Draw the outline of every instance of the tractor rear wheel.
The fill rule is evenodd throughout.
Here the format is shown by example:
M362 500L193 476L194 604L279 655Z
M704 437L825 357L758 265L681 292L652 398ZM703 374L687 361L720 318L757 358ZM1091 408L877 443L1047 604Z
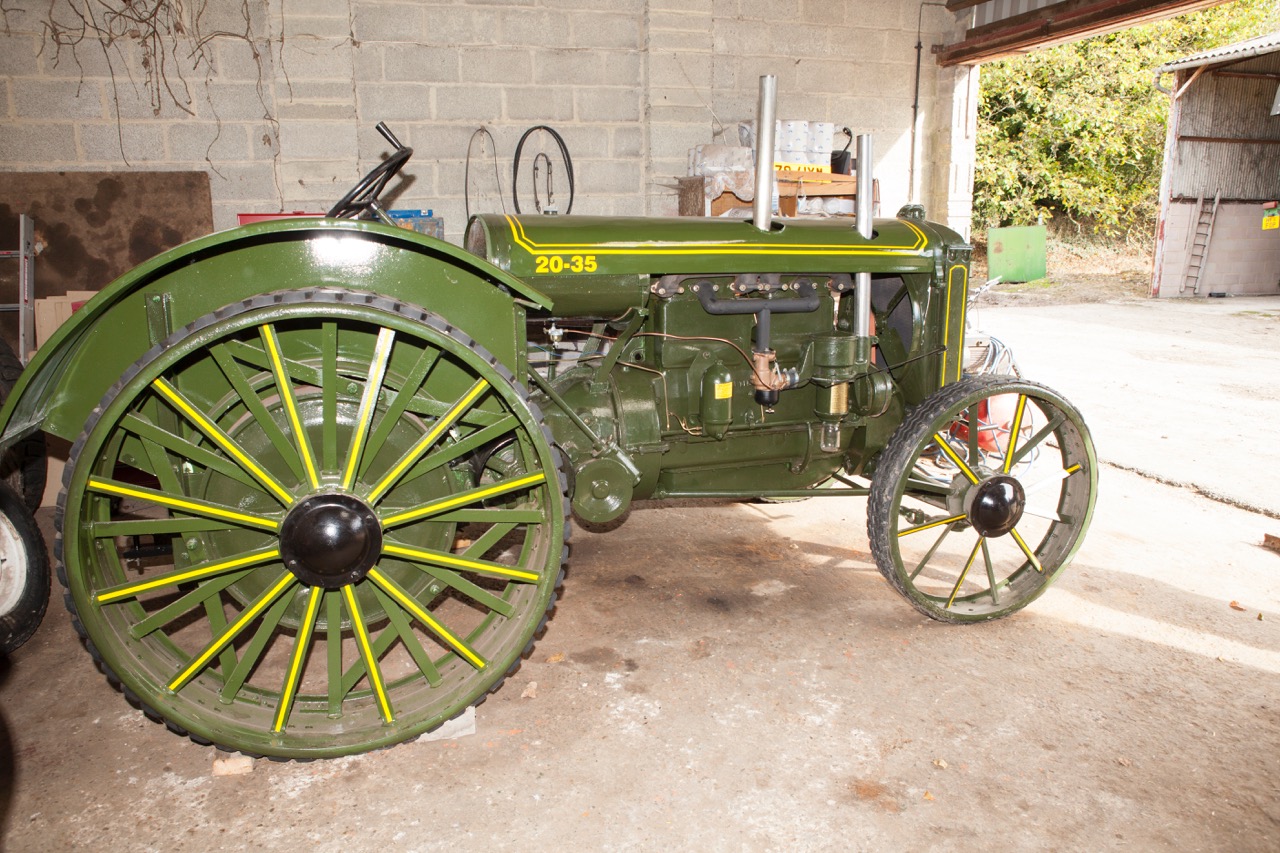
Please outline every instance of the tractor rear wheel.
M932 619L956 623L984 621L1006 616L1026 606L1048 588L1078 549L1090 520L1096 497L1098 465L1091 437L1078 411L1061 396L1042 385L1007 376L975 376L946 386L921 402L898 427L877 463L867 510L869 541L880 571L913 606Z
M60 571L78 629L109 679L151 715L193 739L252 754L294 758L331 757L390 745L429 731L480 701L520 664L553 607L567 551L565 480L539 413L510 372L467 335L430 312L369 294L319 288L266 295L227 307L195 322L144 355L105 397L73 449L58 509ZM500 475L479 476L473 459L500 444L508 461Z

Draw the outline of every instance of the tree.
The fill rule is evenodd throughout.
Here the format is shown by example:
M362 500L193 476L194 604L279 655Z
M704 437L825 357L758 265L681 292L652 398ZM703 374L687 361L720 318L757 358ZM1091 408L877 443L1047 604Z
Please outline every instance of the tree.
M990 226L1034 223L1039 217L1063 216L1084 229L1108 235L1148 233L1156 213L1169 99L1151 85L1155 68L1173 59L1268 32L1280 24L1280 5L1274 0L1238 0L1227 5L982 66L975 181L975 221Z

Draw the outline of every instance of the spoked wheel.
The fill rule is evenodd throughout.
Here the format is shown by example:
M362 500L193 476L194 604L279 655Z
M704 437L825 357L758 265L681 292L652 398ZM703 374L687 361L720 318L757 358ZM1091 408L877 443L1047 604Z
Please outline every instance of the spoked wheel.
M1096 495L1097 463L1091 437L1078 411L1059 395L1041 385L1006 376L970 377L942 389L920 403L897 429L877 464L867 511L870 543L880 571L917 609L932 618L949 622L975 622L1003 617L1027 605L1047 589L1078 549L1091 518Z
M343 755L396 743L431 729L479 701L521 662L553 605L565 555L567 503L560 461L524 391L482 347L434 314L367 294L315 289L262 296L206 316L147 353L103 400L74 449L60 505L60 558L76 622L105 671L150 713L196 740L255 754L304 758ZM501 440L507 450L502 472L478 476L473 455Z

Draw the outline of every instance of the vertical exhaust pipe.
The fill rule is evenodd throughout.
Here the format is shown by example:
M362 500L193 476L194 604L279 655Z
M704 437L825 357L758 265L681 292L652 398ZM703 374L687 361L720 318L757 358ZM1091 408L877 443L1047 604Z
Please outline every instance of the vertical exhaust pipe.
M870 134L859 134L856 141L856 227L863 240L871 240L874 234L873 211L872 138ZM871 294L871 277L869 272L860 272L855 275L854 335L865 340L870 337ZM867 345L859 345L859 350L866 352L869 359L869 341Z
M755 195L753 205L753 225L764 232L770 232L771 225L774 172L773 168L775 135L777 79L775 75L762 75L760 81L756 128L756 156Z

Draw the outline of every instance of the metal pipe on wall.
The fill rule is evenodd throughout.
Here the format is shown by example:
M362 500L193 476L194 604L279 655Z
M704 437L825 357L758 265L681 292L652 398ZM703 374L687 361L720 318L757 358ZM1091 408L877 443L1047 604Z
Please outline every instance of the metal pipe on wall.
M774 168L774 155L777 79L775 75L761 75L756 127L756 156L755 195L753 205L753 224L757 228L768 233L771 227Z
M872 138L870 134L859 134L856 140L857 161L856 172L856 226L859 233L865 240L871 240L874 233L873 209L874 195L874 186L872 172ZM871 299L871 273L860 272L855 275L854 332L856 336L865 338L870 336Z

